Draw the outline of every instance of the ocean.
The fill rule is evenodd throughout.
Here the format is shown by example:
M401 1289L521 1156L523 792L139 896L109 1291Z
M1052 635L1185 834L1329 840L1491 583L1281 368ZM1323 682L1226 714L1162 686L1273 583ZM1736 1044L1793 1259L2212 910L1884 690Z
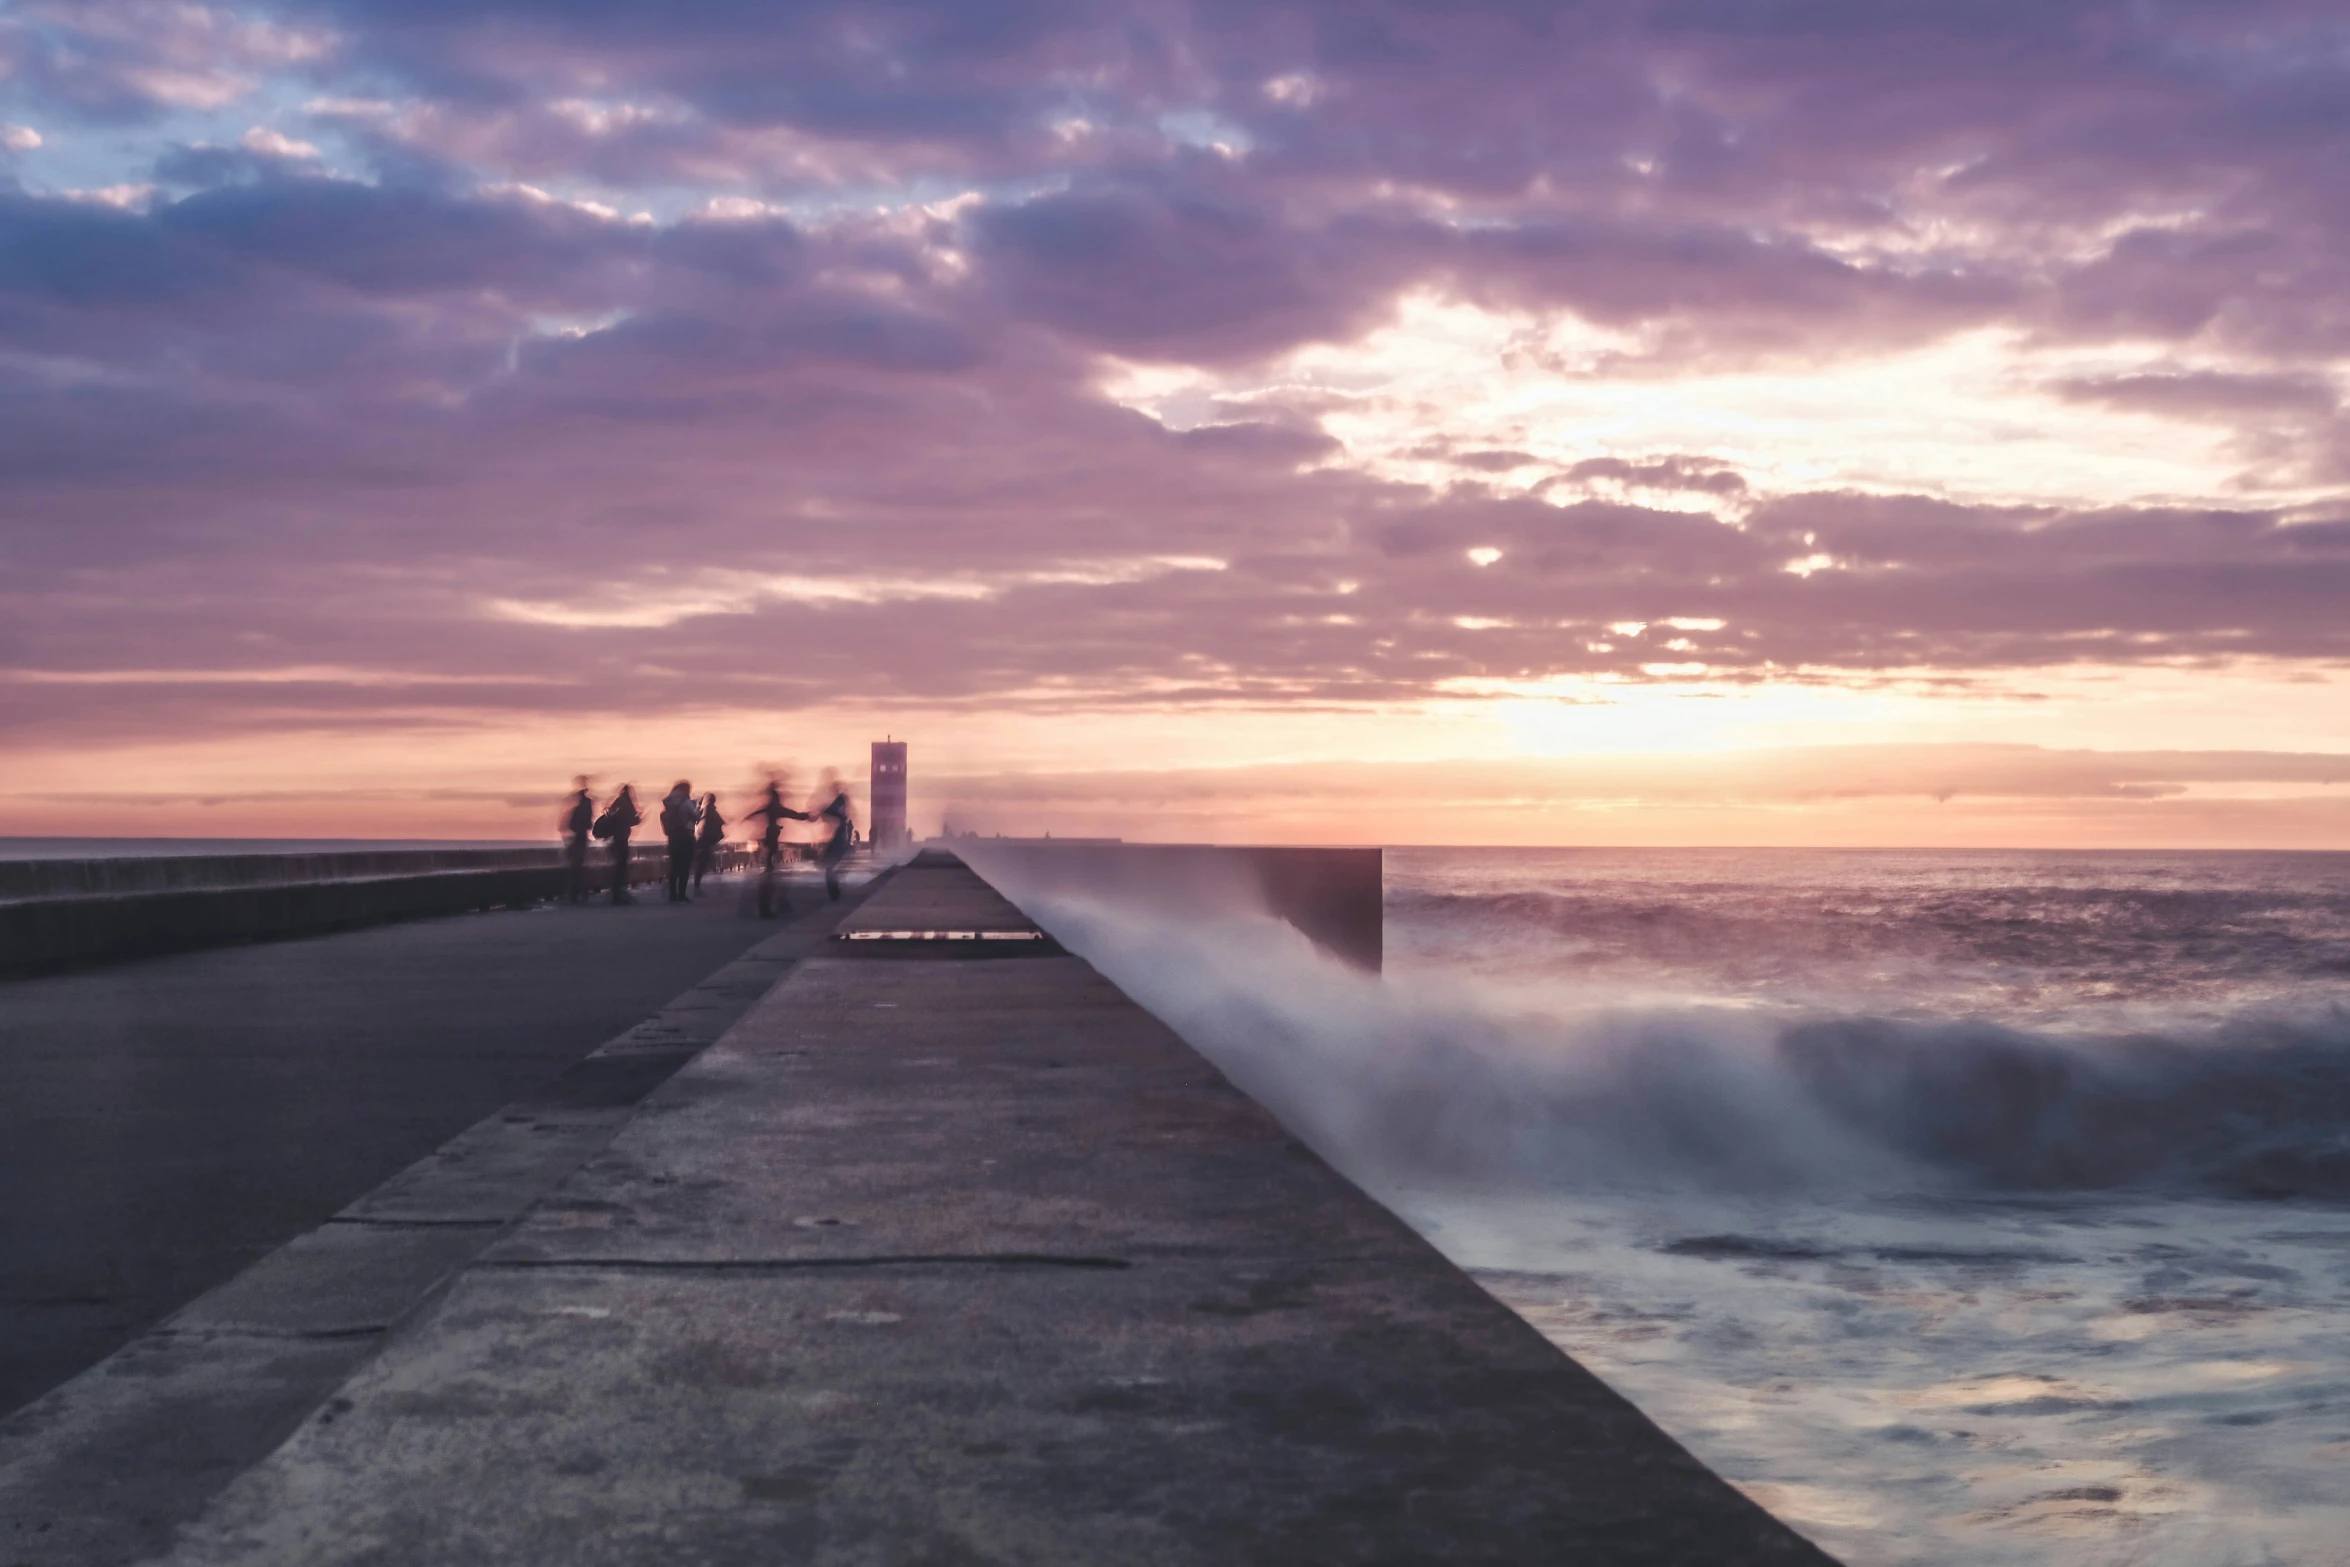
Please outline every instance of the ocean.
M1612 1383L1714 1468L1854 1567L2216 1567L2350 1563L2350 854L1389 850L1386 973L1351 971L1262 914L1173 922L1128 899L1060 895L1036 909L1045 923L1562 1348Z

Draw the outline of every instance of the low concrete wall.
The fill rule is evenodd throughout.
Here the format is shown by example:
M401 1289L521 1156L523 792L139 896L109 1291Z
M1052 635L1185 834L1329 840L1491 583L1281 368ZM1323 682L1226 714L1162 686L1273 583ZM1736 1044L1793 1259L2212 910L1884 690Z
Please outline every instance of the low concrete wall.
M1383 964L1383 851L1377 848L1273 847L1150 844L994 839L949 839L942 842L1015 899L1088 894L1139 901L1162 913L1203 915L1240 908L1258 908L1286 921L1326 950L1360 968L1377 973Z
M472 849L382 850L296 853L187 854L0 861L0 901L310 882L342 881L454 871L560 867L561 850L551 847Z
M196 860L204 869L190 869L174 860L30 862L66 865L146 864L159 882L161 889L25 898L0 904L0 975L22 977L115 960L212 946L323 933L389 921L497 907L524 906L563 895L566 873L558 850L400 851L377 854L216 857ZM665 875L665 848L636 846L631 855L630 884L660 882ZM591 884L608 888L612 876L609 854L600 850L590 861ZM192 883L171 878L233 873L245 878L239 883ZM721 870L740 866L749 856L729 848L719 862ZM403 866L406 873L367 873L367 865ZM338 879L300 879L301 871L342 873ZM456 859L455 868L413 864Z

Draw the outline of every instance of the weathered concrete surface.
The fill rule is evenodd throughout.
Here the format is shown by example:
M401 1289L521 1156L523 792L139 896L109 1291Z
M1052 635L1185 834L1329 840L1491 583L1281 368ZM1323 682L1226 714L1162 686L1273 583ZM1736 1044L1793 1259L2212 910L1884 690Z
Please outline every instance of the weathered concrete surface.
M776 929L741 916L744 881L711 882L706 901L455 916L309 940L190 954L0 985L0 1415L118 1349L131 1336L331 1214L505 1103L542 1090L550 1079Z
M1165 1029L1074 957L893 959L842 944L806 964L659 1091L614 1141L467 1268L280 1450L238 1479L182 1538L173 1563L1279 1563L1369 1562L1816 1563L1826 1559L1721 1481L1304 1148ZM915 866L877 892L865 917L905 922L972 896Z
M1028 916L982 879L969 873L954 855L934 849L921 851L904 866L889 896L868 902L861 910L840 921L836 942L870 947L876 953L903 946L959 942L975 944L962 951L964 957L1018 955L1058 950Z
M714 1039L796 962L827 940L837 909L823 908L757 945L561 1074L544 1089L488 1118L184 1309L100 1364L0 1423L0 1562L10 1567L108 1567L150 1556L239 1472L272 1450L455 1271L495 1241L499 1230L610 1141L642 1097Z

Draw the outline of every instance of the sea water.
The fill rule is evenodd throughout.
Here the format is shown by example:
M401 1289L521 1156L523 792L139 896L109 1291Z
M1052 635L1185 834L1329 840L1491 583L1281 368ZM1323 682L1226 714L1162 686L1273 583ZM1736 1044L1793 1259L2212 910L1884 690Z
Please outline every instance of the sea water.
M1386 974L1351 971L1262 914L1168 923L1135 898L1060 896L1039 909L1047 924L1566 1351L1606 1378L1714 1468L1854 1567L1906 1564L2325 1564L2350 1562L2350 855L1389 850Z

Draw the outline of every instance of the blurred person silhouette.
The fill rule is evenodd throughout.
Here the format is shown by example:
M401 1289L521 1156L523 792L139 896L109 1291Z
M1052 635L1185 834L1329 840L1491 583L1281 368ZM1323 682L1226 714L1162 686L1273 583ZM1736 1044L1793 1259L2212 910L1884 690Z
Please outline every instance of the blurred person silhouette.
M695 856L700 808L693 797L689 780L678 780L664 798L659 811L659 820L666 839L667 855L667 902L687 901L689 881Z
M704 878L713 867L719 850L723 844L726 819L719 813L716 794L712 791L703 797L700 807L700 820L693 871L693 893L698 896Z
M565 871L564 896L566 901L575 904L585 903L588 893L587 863L589 844L597 814L586 775L575 776L573 791L560 824L563 839Z
M839 901L838 867L855 843L856 833L847 795L836 771L828 768L824 773L818 796L831 796L816 814L831 824L828 835L819 854L829 901Z
M624 783L594 825L594 836L611 844L613 857L612 903L626 904L634 902L629 890L630 836L643 817L634 797L632 784Z
M762 821L760 871L757 899L758 916L763 919L777 918L778 905L784 902L780 885L781 830L784 819L811 821L815 817L784 805L784 778L779 772L771 775L761 804L747 814L747 818Z

